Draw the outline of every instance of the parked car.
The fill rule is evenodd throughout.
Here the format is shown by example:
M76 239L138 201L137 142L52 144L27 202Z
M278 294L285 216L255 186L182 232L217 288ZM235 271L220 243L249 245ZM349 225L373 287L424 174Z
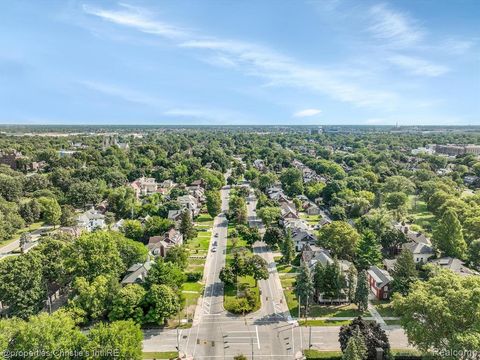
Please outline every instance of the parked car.
M216 247L212 247L211 251L214 252L218 251L217 250L217 248Z

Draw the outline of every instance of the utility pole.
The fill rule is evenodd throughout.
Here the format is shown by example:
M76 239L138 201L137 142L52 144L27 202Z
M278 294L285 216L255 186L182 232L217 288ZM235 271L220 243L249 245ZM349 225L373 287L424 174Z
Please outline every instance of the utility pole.
M311 349L312 345L312 328L310 325L309 330L309 349Z
M302 319L301 318L301 298L299 294L298 299L298 320Z
M178 312L178 322L176 330L177 334L177 350L180 356L180 341L179 334L180 318L180 309Z
M253 342L253 338L251 338L251 356L252 360L254 360L254 351Z

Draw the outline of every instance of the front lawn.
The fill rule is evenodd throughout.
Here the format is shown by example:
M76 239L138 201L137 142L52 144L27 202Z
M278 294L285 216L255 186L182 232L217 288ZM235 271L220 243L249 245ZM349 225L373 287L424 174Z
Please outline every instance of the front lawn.
M356 304L345 304L343 305L338 305L334 306L330 305L314 305L310 306L309 313L309 317L351 317L366 316L370 316L368 311L364 312L358 311Z
M384 301L374 300L373 302L372 300L372 304L382 317L394 317L399 316L395 313L392 302L388 301Z

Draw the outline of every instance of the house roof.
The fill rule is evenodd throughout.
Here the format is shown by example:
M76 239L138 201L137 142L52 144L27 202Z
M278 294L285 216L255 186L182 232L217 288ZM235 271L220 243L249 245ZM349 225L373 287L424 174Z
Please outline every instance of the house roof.
M413 241L408 243L403 244L403 248L406 249L410 250L414 255L421 254L428 254L432 255L434 254L434 250L433 249L430 245L423 243L417 243Z
M456 258L446 257L438 259L436 259L431 261L431 263L442 267L450 270L460 275L479 275L479 273L475 271L464 266L464 262Z
M371 266L368 271L371 277L375 279L378 288L382 288L383 287L392 281L393 279L388 272L389 271L383 270L381 269L376 266Z
M125 276L122 280L122 284L131 284L139 281L142 282L144 281L152 265L150 261L148 261L144 263L137 263L133 265L127 270L127 274Z

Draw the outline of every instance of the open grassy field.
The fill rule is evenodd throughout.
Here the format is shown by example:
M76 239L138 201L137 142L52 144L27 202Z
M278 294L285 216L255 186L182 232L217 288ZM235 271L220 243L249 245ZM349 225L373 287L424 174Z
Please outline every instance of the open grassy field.
M413 223L419 227L421 231L430 235L434 227L435 223L435 215L428 211L426 202L422 200L416 195L410 195L408 205L409 213L414 219Z

